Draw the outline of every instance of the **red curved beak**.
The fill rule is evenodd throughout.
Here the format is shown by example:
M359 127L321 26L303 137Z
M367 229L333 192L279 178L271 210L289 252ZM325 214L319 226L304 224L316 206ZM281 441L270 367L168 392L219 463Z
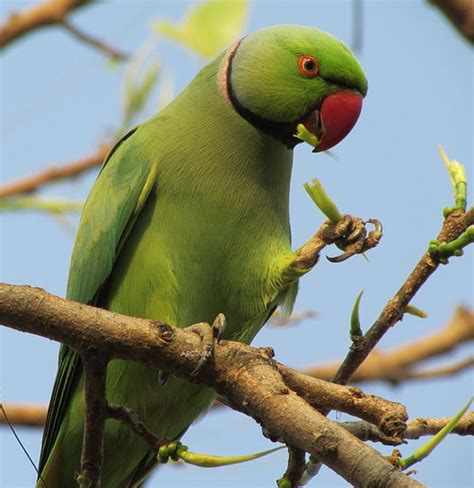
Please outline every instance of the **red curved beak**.
M319 113L319 130L321 135L319 144L315 148L314 152L319 152L329 149L337 144L348 135L356 123L361 112L363 96L358 92L354 91L341 91L332 94L324 98Z

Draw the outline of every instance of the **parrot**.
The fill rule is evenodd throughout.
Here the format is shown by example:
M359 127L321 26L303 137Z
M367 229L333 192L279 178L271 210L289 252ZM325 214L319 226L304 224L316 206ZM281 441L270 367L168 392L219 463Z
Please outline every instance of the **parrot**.
M200 322L211 323L220 313L226 316L222 338L249 344L279 305L289 314L297 293L299 278L311 268L297 271L291 266L297 252L292 250L289 211L289 194L294 148L301 140L295 136L299 124L315 138L315 152L326 151L344 139L357 122L368 87L363 69L349 48L335 36L311 26L279 25L262 28L238 40L199 71L193 81L161 111L123 136L108 155L84 205L72 254L65 298L134 317L158 320L183 329ZM165 385L159 371L139 362L114 359L108 363L106 375L106 401L132 409L165 445L181 438L194 421L207 410L217 395L212 389L171 375ZM75 488L80 465L85 410L83 370L79 353L62 344L42 442L37 488ZM139 487L157 464L156 453L126 425L114 419L106 419L104 437L104 458L100 485L106 488Z

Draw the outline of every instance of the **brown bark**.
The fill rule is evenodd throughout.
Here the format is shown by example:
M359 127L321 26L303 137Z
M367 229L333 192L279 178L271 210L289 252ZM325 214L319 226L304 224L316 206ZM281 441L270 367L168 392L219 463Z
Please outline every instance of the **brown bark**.
M39 289L1 284L0 289L0 321L12 328L62 342L77 350L85 357L91 349L100 350L103 360L118 358L142 361L154 367L212 387L227 399L232 407L252 417L273 436L282 438L291 446L312 454L354 486L423 486L393 466L376 451L359 440L337 424L329 420L313 408L299 395L288 387L275 366L268 349L256 349L240 343L222 342L215 345L214 362L203 368L194 376L190 377L200 360L201 341L197 334L159 322L129 317L54 297Z

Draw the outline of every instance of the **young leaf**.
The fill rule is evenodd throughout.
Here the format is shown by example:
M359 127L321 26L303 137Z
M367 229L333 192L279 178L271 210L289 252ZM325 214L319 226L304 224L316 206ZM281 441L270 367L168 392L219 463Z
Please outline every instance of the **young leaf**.
M249 6L248 0L208 0L200 3L187 11L185 18L181 24L177 25L167 21L156 21L153 26L155 32L169 39L179 42L200 56L210 58L214 56L229 45L232 40L236 38L243 28L248 16Z

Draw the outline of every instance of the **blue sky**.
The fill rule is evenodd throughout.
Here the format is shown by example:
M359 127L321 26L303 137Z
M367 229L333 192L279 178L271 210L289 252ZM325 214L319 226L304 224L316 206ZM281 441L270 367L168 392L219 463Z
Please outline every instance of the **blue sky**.
M303 182L319 177L342 211L367 218L376 217L384 223L385 235L380 246L369 254L370 263L359 257L337 266L322 260L311 274L302 280L296 310L317 310L318 317L287 328L265 327L253 344L274 346L279 360L297 368L345 356L349 344L348 321L352 304L359 290L365 290L361 308L362 326L368 327L389 297L397 290L440 227L442 208L451 204L451 188L435 145L442 144L450 156L465 164L472 182L473 86L472 51L437 11L421 0L365 1L363 50L358 56L370 82L360 121L349 137L333 150L336 159L323 154L313 155L307 146L296 148L291 197L293 239L296 247L314 232L323 219L302 188ZM112 133L119 122L123 68L109 69L103 55L71 38L68 34L54 28L36 32L1 53L1 180L5 182L55 162L67 161L94 150L101 137ZM28 212L1 215L1 281L34 285L63 296L77 217L69 219L70 228L48 215ZM0 330L1 401L33 403L47 403L56 369L57 343L4 329ZM472 248L462 257L439 269L413 302L430 314L426 320L407 317L384 337L380 347L396 346L436 329L447 321L458 303L472 304ZM127 51L134 51L151 33L150 22L157 18L180 19L190 2L113 1L85 8L72 16L77 25ZM254 1L246 32L278 23L308 24L327 30L350 44L352 36L351 1ZM366 385L366 390L406 404L411 418L449 416L459 409L473 392L473 372L466 372L453 378L392 387L382 384ZM216 470L164 467L155 478L164 487L272 486L285 469L286 458L283 452L252 463ZM185 441L194 451L214 453L244 453L270 447L256 423L242 415L228 410L210 414L188 431ZM473 439L452 437L418 467L417 479L432 487L473 486ZM0 427L0 485L8 488L31 486L36 475L9 431ZM203 63L185 49L161 40L156 51L166 72L173 75L176 94L186 86ZM94 181L93 173L84 178L43 189L42 194L83 198ZM39 430L17 429L30 454L37 460L41 437ZM324 468L313 486L347 486L342 479ZM27 3L4 1L0 7L1 18ZM402 447L403 454L410 454L418 442ZM452 357L466 357L466 347ZM345 419L344 415L333 413L330 418ZM149 115L158 104L152 102Z

